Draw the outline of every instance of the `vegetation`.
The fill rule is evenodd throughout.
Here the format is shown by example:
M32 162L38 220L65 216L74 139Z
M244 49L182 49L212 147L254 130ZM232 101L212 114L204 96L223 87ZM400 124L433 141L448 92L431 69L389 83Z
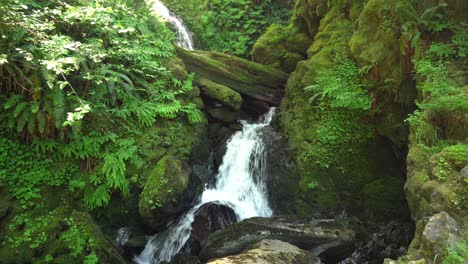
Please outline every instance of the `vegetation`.
M70 256L88 263L98 263L93 231L83 237L82 223L55 213L54 207L50 208L49 192L57 188L77 201L67 200L66 205L78 204L78 208L93 209L106 206L114 192L118 191L124 196L129 196L131 188L146 180L145 176L127 172L130 168L139 169L145 165L143 158L148 152L137 140L144 132L166 120L175 120L179 123L201 123L205 117L199 109L199 102L193 101L192 83L193 75L178 75L171 73L174 55L173 42L174 34L161 22L151 15L145 5L137 5L132 1L114 1L100 0L91 2L81 0L59 1L14 1L6 0L0 2L0 129L0 189L7 189L15 203L21 206L10 221L9 228L0 230L10 235L1 241L3 249L28 245L42 254L50 249L49 232L55 232L48 227L60 220L60 241L71 247ZM53 262L58 253L43 256L44 263ZM46 214L35 211L40 210L46 211L51 210ZM6 252L0 252L3 258Z
M286 75L274 67L290 73L280 107L280 124L290 147L298 177L292 184L290 211L306 217L345 211L367 222L399 217L409 218L407 204L416 226L414 240L400 263L424 258L431 263L462 263L467 259L466 230L468 203L468 144L467 26L464 0L430 1L404 0L295 0L294 15L291 0L164 0L168 7L182 18L194 33L198 48L249 58L273 68L221 53L191 52L174 48L175 33L152 14L142 0L0 0L0 184L0 263L124 263L122 256L94 221L104 222L117 216L141 229L160 231L185 210L188 201L200 191L211 170L204 167L209 155L208 146L219 145L235 130L238 113L251 110L256 112L278 102ZM445 214L434 223L438 227L426 230L428 221L441 212ZM186 72L190 68L206 70L207 75ZM202 60L208 62L210 69L199 65ZM204 111L211 114L208 126ZM219 137L208 142L207 135ZM198 145L207 146L198 152Z
M281 1L269 0L263 1L241 0L216 0L212 1L204 0L165 0L169 8L180 15L194 33L196 38L200 43L202 49L222 52L244 57L250 57L254 43L258 38L266 29L270 25L274 23L283 23L287 21L290 16L290 6L293 1L283 1L285 4L280 3Z
M45 4L34 2L26 4L10 1L1 6L3 14L0 24L3 39L1 43L2 63L2 93L0 99L2 111L0 118L1 127L6 135L17 134L22 141L31 142L43 155L52 152L61 157L84 161L89 172L84 177L74 177L71 183L74 187L85 188L85 202L91 208L106 205L112 190L118 190L127 195L130 181L125 177L126 163L137 167L142 165L134 139L142 130L138 127L152 126L160 119L171 119L184 114L191 123L203 121L202 114L193 103L182 102L181 97L192 89L191 79L177 80L163 64L164 59L173 56L172 40L174 35L143 8L137 12L125 2L101 1L90 3L83 1L73 1L66 4L60 1L49 1ZM12 156L11 148L2 144L3 151ZM95 127L82 124L95 122ZM117 130L108 131L115 126L121 127ZM13 181L16 177L10 176L8 181ZM71 177L66 172L62 176ZM40 182L40 177L35 180Z

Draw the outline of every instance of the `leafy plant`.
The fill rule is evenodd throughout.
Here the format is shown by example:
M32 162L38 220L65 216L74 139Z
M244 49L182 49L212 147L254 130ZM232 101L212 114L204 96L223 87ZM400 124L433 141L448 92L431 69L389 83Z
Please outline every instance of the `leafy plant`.
M346 55L338 54L334 60L334 67L331 73L320 77L316 84L305 87L305 91L316 93L309 99L309 103L313 104L315 100L320 99L329 98L330 100L331 106L346 108L352 110L369 110L371 105L371 98L367 91L363 89L360 79L359 70L351 59L349 59Z
M202 48L233 54L239 56L247 57L251 54L253 45L258 38L266 29L270 25L274 23L280 24L286 22L289 18L291 14L291 0L286 6L270 0L264 1L238 0L193 0L189 1L173 0L164 0L170 9L180 15L188 25L190 29L194 31L196 38L201 42Z

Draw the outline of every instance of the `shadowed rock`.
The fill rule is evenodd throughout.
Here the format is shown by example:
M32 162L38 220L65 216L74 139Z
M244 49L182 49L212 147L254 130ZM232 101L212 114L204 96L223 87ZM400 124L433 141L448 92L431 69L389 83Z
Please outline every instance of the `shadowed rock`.
M355 233L347 223L331 219L319 219L309 220L299 219L292 217L280 217L266 218L256 217L241 221L216 232L209 236L207 242L203 245L202 250L199 256L200 260L205 261L216 258L237 254L256 243L265 239L282 240L298 247L302 249L311 251L314 255L319 256L323 254L327 255L331 252L336 255L336 259L345 259L354 249L353 242L354 244Z

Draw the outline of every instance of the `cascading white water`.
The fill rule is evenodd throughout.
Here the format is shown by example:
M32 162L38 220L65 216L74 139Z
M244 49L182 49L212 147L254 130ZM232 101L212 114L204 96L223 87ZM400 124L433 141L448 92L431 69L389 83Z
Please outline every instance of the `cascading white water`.
M165 20L175 27L177 35L177 39L176 44L181 47L188 50L193 50L192 34L186 27L180 18L173 13L169 11L167 7L161 2L158 0L146 0L152 12L156 15Z
M171 226L165 231L157 234L150 239L146 245L142 253L134 258L134 261L139 264L155 264L165 261L170 261L172 257L180 251L189 238L191 230L191 225L198 209L204 204L215 201L230 207L235 211L238 220L258 216L268 217L272 215L272 211L268 203L265 184L265 161L264 144L259 134L259 130L264 127L269 125L276 109L272 108L256 123L249 124L247 121L241 121L243 126L241 131L236 132L227 143L227 150L222 163L219 168L216 184L214 188L206 188L202 194L200 202L179 219L176 223Z

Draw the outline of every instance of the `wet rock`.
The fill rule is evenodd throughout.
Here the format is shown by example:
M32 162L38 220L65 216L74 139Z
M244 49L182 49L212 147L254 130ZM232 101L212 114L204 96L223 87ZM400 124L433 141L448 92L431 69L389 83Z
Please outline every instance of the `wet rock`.
M268 192L268 200L274 212L278 214L291 214L296 213L295 196L296 195L295 188L299 181L299 176L295 168L295 164L289 159L289 148L286 141L278 131L270 125L261 130L261 137L265 145L266 159L266 175L268 176L266 179L266 185Z
M128 240L123 244L123 248L125 251L127 256L130 258L135 255L136 255L140 254L143 250L146 244L147 240L145 236L135 236L137 237L133 237Z
M357 248L350 257L339 263L342 264L365 263L381 263L386 258L396 259L406 253L408 247L411 241L414 231L413 223L408 219L397 219L399 220L394 220L386 224L382 223L373 223L367 224L367 229L370 234L364 240L357 243Z
M162 264L170 263L171 264L199 264L200 262L196 256L191 256L186 254L180 253L179 253L174 256L174 258L169 262L162 262Z
M202 261L218 258L239 253L254 244L265 239L280 239L305 250L309 250L317 256L326 255L333 251L337 259L344 260L354 249L354 245L355 233L347 223L331 219L300 219L293 217L284 217L263 218L258 217L247 219L211 234L206 242L202 246L202 250L199 257Z
M201 249L201 243L205 241L211 233L224 228L238 221L237 220L235 213L233 209L225 205L219 204L215 202L211 202L204 205L199 208L195 215L192 225L191 235L186 245L187 249L182 249L186 252L188 252L192 255L198 255Z
M239 113L230 109L226 107L215 107L217 108L212 108L207 111L209 115L213 118L222 122L229 123L235 122L238 118L239 117Z
M322 262L310 252L299 248L288 243L278 240L261 240L239 254L209 261L208 264L235 264L239 263L246 264L292 264L290 263L299 264L318 264Z

